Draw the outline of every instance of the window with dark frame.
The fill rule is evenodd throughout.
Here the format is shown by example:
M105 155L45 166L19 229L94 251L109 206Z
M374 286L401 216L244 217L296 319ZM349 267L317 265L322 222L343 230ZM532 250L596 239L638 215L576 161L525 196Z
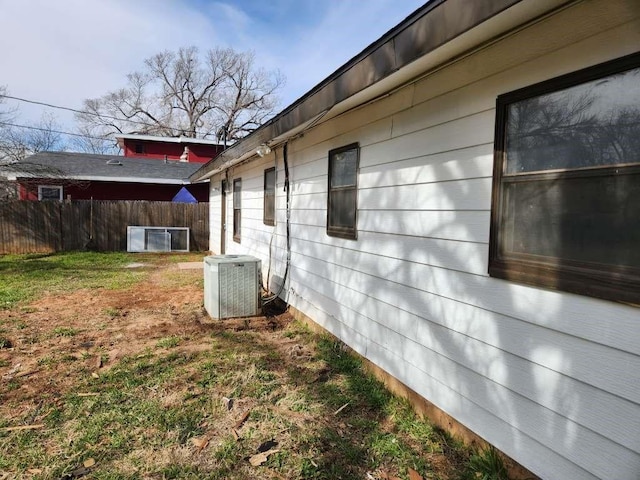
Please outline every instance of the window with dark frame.
M38 201L63 201L63 186L42 185L38 185Z
M359 157L359 145L355 143L329 151L328 184L327 215L327 235L350 239L357 239L357 184Z
M276 185L276 171L275 167L264 170L264 195L263 218L264 225L275 226L275 203L276 191L275 193Z
M489 274L494 277L623 302L640 304L640 125L640 52L500 96L497 100L495 154L489 265Z
M241 203L242 179L234 179L233 184L233 240L240 243L241 237Z
M135 143L135 153L137 154L141 154L145 153L145 148L144 144L140 143Z

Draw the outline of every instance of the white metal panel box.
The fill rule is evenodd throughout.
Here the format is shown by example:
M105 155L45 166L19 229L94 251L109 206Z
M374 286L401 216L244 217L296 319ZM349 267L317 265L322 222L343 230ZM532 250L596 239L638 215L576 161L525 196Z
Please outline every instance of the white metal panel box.
M127 252L145 252L145 231L144 227L127 226Z
M147 252L168 251L187 252L190 250L189 243L190 231L188 227L159 227L137 226L127 226L127 252Z
M205 257L204 266L204 299L205 309L212 318L218 319L259 315L261 309L259 281L261 270L261 260L247 255L218 255Z

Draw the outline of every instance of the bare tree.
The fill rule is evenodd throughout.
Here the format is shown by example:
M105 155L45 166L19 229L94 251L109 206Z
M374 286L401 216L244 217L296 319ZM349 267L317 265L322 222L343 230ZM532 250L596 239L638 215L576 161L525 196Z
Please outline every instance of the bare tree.
M637 163L637 153L640 149L640 107L632 93L624 93L621 89L625 78L638 77L627 82L634 85L640 78L640 71L637 69L617 74L615 79L602 80L539 96L518 101L510 105L508 115L507 149L510 156L509 168L515 169L509 173L562 168L578 168L631 163ZM626 104L612 108L610 103L622 98ZM602 99L607 99L608 103L603 104Z
M3 106L5 102L5 97L8 92L6 85L0 85L0 132L10 123L14 121L17 112L17 108L10 109Z
M65 146L54 117L45 113L39 123L19 127L15 123L17 116L17 109L0 109L0 198L4 199L14 197L16 194L14 178L20 177L27 178L64 178L64 173L58 169L28 161L29 156L41 151L63 150ZM0 87L0 108L4 101L4 97L7 93L6 87Z
M88 125L82 125L77 128L76 136L71 137L68 142L69 147L73 151L83 152L92 154L117 155L122 152L115 139L107 137L97 137L92 135L92 132L97 129Z
M180 48L177 52L165 51L144 60L144 70L128 74L126 87L108 93L100 98L85 100L83 109L86 113L76 114L82 134L101 137L116 133L136 133L166 136L185 136L197 138L239 139L256 128L275 113L278 102L276 92L284 85L284 77L277 71L269 71L256 67L254 53L238 52L231 48L216 48L208 51L202 59L196 47Z
M59 126L52 115L44 113L39 122L21 127L11 125L5 126L0 133L0 156L6 163L20 161L33 154L43 151L63 150L66 147L61 135L58 131Z

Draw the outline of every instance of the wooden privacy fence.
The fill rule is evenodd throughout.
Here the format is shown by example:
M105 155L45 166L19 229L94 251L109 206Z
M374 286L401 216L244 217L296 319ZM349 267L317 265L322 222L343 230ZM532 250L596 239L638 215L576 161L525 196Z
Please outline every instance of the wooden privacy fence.
M209 241L209 203L192 204L164 202L130 201L95 201L87 200L67 202L42 202L13 200L0 202L0 254L37 253L91 249L101 251L127 251L127 226L190 227L190 250L195 251L208 251Z

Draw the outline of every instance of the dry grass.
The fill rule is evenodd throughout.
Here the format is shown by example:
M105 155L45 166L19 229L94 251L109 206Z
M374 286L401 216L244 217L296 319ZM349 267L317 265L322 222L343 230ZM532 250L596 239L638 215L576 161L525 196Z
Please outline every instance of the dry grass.
M0 311L0 336L11 346L0 348L0 478L185 479L361 479L408 478L412 468L424 479L476 478L466 468L472 453L428 423L417 419L407 404L388 393L378 381L363 372L360 361L333 339L313 334L284 313L252 319L212 321L203 313L201 271L178 271L172 257L147 257L151 265L136 274L136 280L115 288L109 279L109 287L85 288L41 296ZM251 458L262 450L270 450L264 462L252 466Z

